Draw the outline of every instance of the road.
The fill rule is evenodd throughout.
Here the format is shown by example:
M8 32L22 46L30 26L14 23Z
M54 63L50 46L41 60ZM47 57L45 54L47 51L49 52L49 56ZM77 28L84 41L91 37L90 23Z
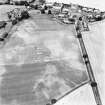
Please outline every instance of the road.
M91 25L90 26L90 32L86 33L83 33L83 39L88 53L89 57L93 70L96 80L98 84L99 92L101 96L102 102L103 105L105 104L105 80L103 79L105 76L105 70L104 66L105 60L104 62L105 56L105 52L104 54L105 50L104 52L105 48L105 27L104 29L105 25L105 21L100 21L102 22L95 23Z
M79 41L82 53L84 61L86 65L88 74L89 75L90 83L90 84L92 88L95 100L97 105L102 105L102 102L100 96L99 90L97 85L97 81L95 80L95 76L91 65L87 51L85 46L84 41L82 36L83 36L81 32L82 31L78 29L77 31L77 27L78 27L80 26L75 26L76 28L77 37ZM88 48L88 50L89 50L89 49Z
M88 55L92 68L97 84L99 92L101 98L102 104L103 105L105 104L105 79L104 81L105 73L105 69L104 67L105 61L104 62L105 57L105 52L104 54L105 46L105 21L100 21L102 22L97 22L89 25L89 27L90 31L86 32L82 32L82 36L86 50L87 50ZM68 105L66 104L75 105L96 105L95 98L94 99L94 94L93 94L91 86L90 87L88 83L87 85L85 85L68 95L61 100L57 103L55 104L58 105ZM85 53L84 50L83 52Z

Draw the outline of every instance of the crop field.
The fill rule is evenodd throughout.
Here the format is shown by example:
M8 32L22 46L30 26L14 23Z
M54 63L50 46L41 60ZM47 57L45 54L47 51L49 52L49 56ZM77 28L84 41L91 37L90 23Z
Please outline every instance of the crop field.
M67 25L61 24L56 21L48 16L43 14L37 14L36 11L32 11L31 16L33 17L29 18L31 19L25 20L13 28L11 32L11 36L8 41L0 51L0 73L1 71L0 78L0 96L1 101L0 105L45 105L53 98L58 98L65 94L67 92L84 83L88 81L88 76L87 74L85 65L82 58L77 38L76 38L74 26L72 25Z

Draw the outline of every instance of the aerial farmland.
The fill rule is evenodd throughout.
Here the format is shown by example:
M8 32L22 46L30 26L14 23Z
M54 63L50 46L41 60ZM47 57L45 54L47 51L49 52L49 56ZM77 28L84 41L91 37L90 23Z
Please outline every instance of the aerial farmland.
M99 13L94 12L93 8L90 13L87 13L88 9L83 13L81 9L77 14L77 10L71 9L71 11L67 11L72 7L81 8L83 9L83 7L72 4L69 4L72 6L62 6L62 4L55 3L54 6L59 6L56 10L52 7L51 3L49 7L45 2L39 4L35 4L35 2L28 1L25 5L7 4L0 5L0 27L1 25L0 32L0 105L51 105L55 104L60 105L77 105L80 94L84 95L80 99L80 104L82 105L86 104L87 105L96 105L96 103L91 89L90 84L93 84L97 82L101 99L102 103L104 103L104 94L105 90L103 89L104 85L104 81L99 78L104 78L104 59L104 53L102 49L104 50L104 32L100 38L100 31L101 33L105 30L102 27L104 27L104 11L95 10ZM79 27L88 55L93 71L96 81L96 82L92 81L90 77L87 69L88 69L86 65L88 62L84 60L84 55L81 49L81 45L79 41L81 36L77 34L78 21L82 21L80 19L82 12L86 17L87 21L82 20L84 25ZM88 96L92 97L90 103L88 103ZM87 98L84 100L87 102L84 102L83 98ZM75 96L77 92L79 95ZM77 99L74 103L74 99ZM72 102L74 104L68 104ZM101 27L99 30L98 27ZM81 25L82 23L78 24ZM101 41L97 40L100 39ZM98 47L101 46L102 48ZM76 97L78 98L71 98ZM77 27L74 26L77 25Z

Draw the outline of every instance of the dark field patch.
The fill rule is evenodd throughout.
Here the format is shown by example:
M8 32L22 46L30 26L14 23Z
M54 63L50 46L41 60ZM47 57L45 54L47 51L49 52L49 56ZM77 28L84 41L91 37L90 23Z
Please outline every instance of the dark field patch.
M54 65L57 69L58 73L54 75L56 75L59 78L63 79L70 88L70 89L75 87L77 85L82 83L83 82L88 80L86 72L84 72L77 70L73 70L73 68L68 67L60 61L58 62L54 61L56 62L41 63L29 64L25 64L19 67L14 65L7 65L5 66L7 71L7 73L5 73L3 77L4 77L1 88L1 96L3 100L7 103L8 103L15 100L20 103L25 103L25 105L29 105L30 102L30 105L43 105L42 102L47 103L48 99L47 100L43 93L41 93L42 89L47 88L44 84L38 86L38 87L34 92L33 89L35 83L35 79L43 78L42 77L45 70L46 65ZM52 94L49 93L50 97L56 97L57 94L59 94L59 83L57 89L57 84L51 87L52 89ZM36 98L35 93L35 92L36 90L39 95ZM81 73L81 75L77 75L80 73ZM68 70L69 68L69 72Z

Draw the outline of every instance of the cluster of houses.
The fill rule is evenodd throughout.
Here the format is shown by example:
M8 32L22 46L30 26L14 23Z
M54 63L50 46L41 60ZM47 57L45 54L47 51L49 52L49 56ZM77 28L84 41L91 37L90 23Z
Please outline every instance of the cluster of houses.
M70 23L74 23L74 21L80 17L85 17L85 19L89 22L93 22L103 20L105 17L105 12L103 11L101 11L98 9L86 7L80 5L74 4L70 3L72 4L68 4L53 2L55 3L48 3L44 4L45 6L46 7L47 7L50 12L47 13L51 13L59 19L63 21L63 22Z
M62 3L52 2L47 2L44 0L3 0L10 3L8 4L17 5L24 5L29 8L39 9L41 12L42 13L47 13L45 12L46 10L48 14L54 14L52 15L59 19L63 22L68 23L74 23L75 19L79 18L81 16L85 16L88 22L93 22L103 20L105 17L105 12L103 11L101 11L98 9L86 7L79 5L71 3L69 4Z
M59 20L63 23L68 24L77 24L77 21L80 20L82 25L84 28L84 29L88 30L88 23L91 22L101 21L101 20L105 19L105 12L98 9L86 7L79 5L70 3L70 4L61 3L53 2L45 2L45 0L28 0L30 1L22 0L8 0L10 4L16 5L20 5L20 2L22 6L23 5L27 7L25 11L23 8L23 10L19 8L16 8L11 11L7 13L8 15L9 20L12 22L12 25L15 25L17 22L22 20L25 19L29 18L30 16L28 12L28 9L27 8L40 10L42 14L45 14L46 13L53 16L55 18ZM2 28L6 26L6 22L2 21L4 22L0 22L0 28ZM3 38L7 36L7 32L6 35L3 35ZM2 40L1 38L0 40Z

